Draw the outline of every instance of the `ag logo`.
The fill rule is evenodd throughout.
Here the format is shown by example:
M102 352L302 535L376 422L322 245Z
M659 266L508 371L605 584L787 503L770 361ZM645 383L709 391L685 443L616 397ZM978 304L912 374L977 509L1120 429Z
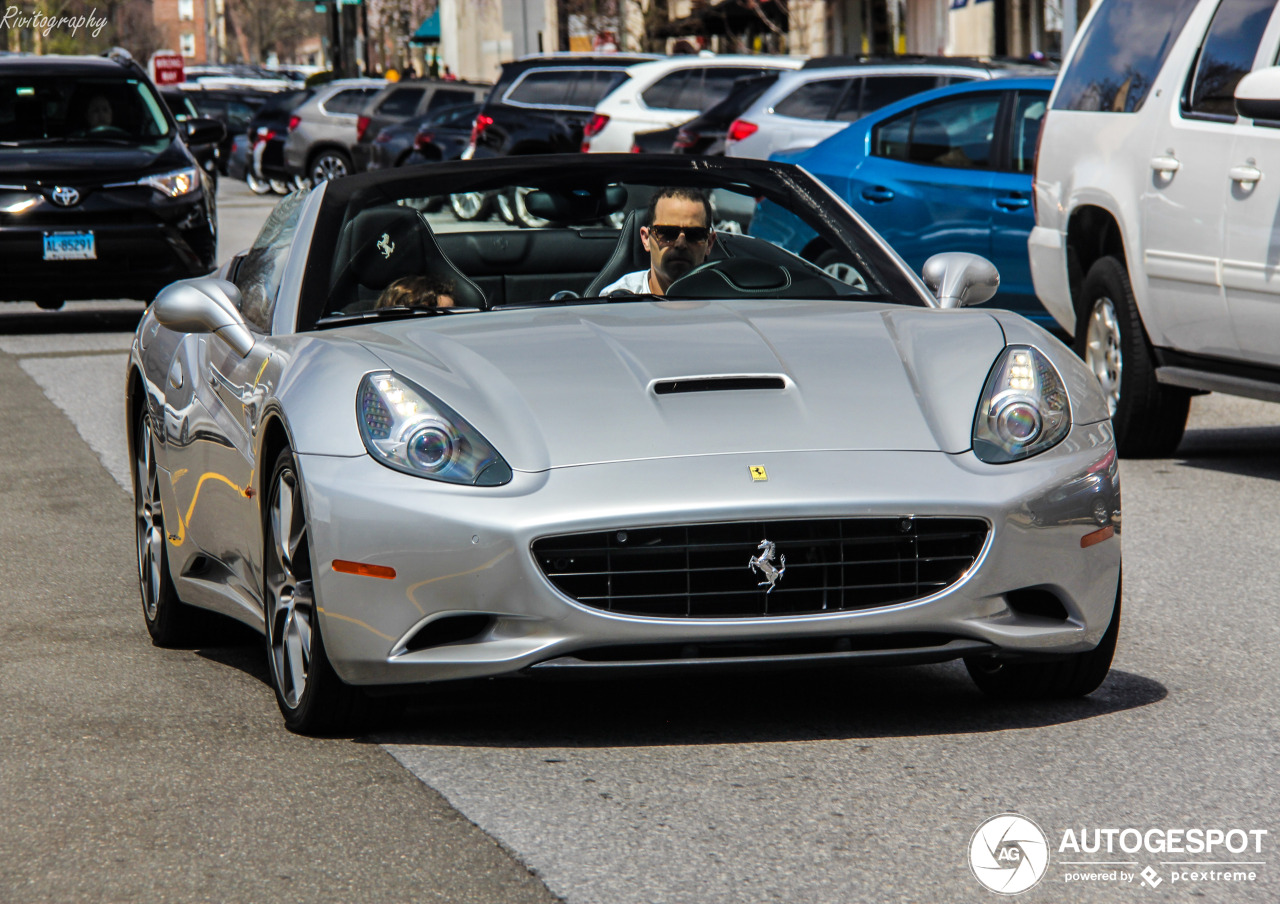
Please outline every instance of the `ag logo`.
M982 823L972 837L969 848L969 864L975 878L989 890L1006 895L1019 894L1033 887L1041 880L1047 869L1049 861L1049 846L1045 835L1035 823L1017 814L1008 813L993 817Z

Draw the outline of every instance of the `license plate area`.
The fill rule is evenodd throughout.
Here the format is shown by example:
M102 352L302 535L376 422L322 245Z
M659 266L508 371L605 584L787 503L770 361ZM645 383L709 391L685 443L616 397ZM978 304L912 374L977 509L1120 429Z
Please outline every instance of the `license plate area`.
M43 237L43 259L47 261L68 260L97 260L95 236L93 232L67 232L44 232Z

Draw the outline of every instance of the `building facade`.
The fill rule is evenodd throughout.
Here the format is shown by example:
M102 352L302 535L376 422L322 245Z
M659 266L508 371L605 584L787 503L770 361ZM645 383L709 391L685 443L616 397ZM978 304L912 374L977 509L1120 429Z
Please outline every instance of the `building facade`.
M153 0L152 9L153 19L164 47L176 51L181 54L186 64L192 65L213 62L209 52L211 46L217 47L216 39L210 40L210 26L224 21L222 0Z

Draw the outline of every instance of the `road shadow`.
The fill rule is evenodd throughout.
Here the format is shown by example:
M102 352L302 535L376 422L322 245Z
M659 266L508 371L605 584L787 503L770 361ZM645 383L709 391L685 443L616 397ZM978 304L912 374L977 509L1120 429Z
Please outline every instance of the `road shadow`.
M1188 430L1174 457L1176 463L1189 467L1243 476L1280 480L1280 460L1274 452L1280 445L1280 426L1250 426L1252 427L1210 428Z
M199 631L199 642L185 646L200 658L232 668L256 679L269 688L270 680L262 635L234 619L210 612L203 612L204 622Z
M1164 700L1169 691L1155 679L1114 669L1099 690L1084 699L1022 703L996 702L977 691L960 662L941 665L807 670L750 674L608 680L550 681L503 679L477 683L438 685L428 694L412 698L397 726L366 739L371 742L437 746L558 748L652 746L803 741L979 733L1060 725L1151 705Z
M26 304L6 309L5 305L0 302L0 335L27 335L77 333L130 333L134 331L145 309L145 303L107 302L91 306L77 306L54 311L40 310Z

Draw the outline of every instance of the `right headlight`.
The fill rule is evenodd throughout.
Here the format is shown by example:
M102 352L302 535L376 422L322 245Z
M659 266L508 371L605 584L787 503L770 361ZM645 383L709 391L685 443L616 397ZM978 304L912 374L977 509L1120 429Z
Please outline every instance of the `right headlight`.
M986 383L977 412L973 434L974 453L981 460L990 463L1005 463L1024 459L1047 450L1062 440L1069 431L1071 423L1069 399L1062 378L1044 354L1031 346L1009 346L997 361Z
M445 404L425 390L393 372L385 371L367 374L362 380L357 393L357 416L361 436L369 453L384 465L416 476L458 484L481 486L500 486L512 480L511 467L475 428Z

